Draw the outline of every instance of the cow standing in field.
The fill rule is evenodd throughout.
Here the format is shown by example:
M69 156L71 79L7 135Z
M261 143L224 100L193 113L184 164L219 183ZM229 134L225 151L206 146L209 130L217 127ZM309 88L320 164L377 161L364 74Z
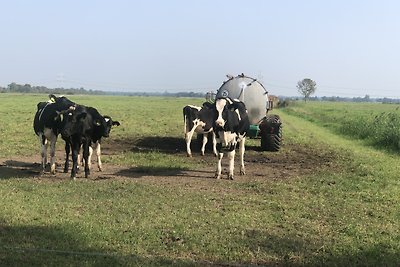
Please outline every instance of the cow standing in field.
M62 122L58 116L59 113L67 110L71 110L75 107L75 103L63 96L57 97L53 94L49 95L50 100L47 102L41 102L37 104L37 111L34 118L34 130L39 139L41 146L41 158L42 172L44 172L47 161L47 147L50 141L50 168L51 174L55 174L55 149L57 138L62 126Z
M61 131L62 138L66 141L65 149L66 155L66 159L64 168L64 172L68 172L69 164L69 156L71 148L72 150L72 163L71 178L75 179L78 167L78 155L82 146L85 175L86 179L90 174L90 151L92 143L98 143L98 149L101 150L99 145L102 137L108 137L111 129L110 124L110 117L103 117L95 108L78 105L74 110L64 112L59 116L63 116L63 127ZM116 126L120 122L114 122ZM113 124L111 120L111 127ZM109 118L108 122L106 118Z
M217 179L221 179L223 152L226 150L229 161L228 179L233 180L235 150L238 143L239 143L240 164L240 174L245 175L244 159L245 145L245 136L250 126L250 124L246 108L244 103L238 100L234 100L229 98L218 98L215 103L215 119L213 126L217 141L218 159L217 167L215 175Z
M91 169L91 158L93 153L93 149L96 153L97 161L98 165L98 169L101 173L102 169L101 152L101 136L100 139L99 139L89 147L89 155L88 159L89 169ZM120 126L120 125L119 121L113 121L111 117L106 115L102 117L105 119L106 125L106 131L105 131L107 136L103 137L108 137L111 130L113 126ZM79 152L78 162L84 167L84 163L83 158Z
M201 149L201 153L204 157L205 152L205 148L208 141L208 133L213 133L213 145L212 143L214 155L217 155L215 136L212 129L214 115L213 104L205 102L202 107L188 105L183 108L184 124L184 130L186 145L187 152L187 156L192 157L191 148L191 142L194 132L198 133L203 135L202 145Z

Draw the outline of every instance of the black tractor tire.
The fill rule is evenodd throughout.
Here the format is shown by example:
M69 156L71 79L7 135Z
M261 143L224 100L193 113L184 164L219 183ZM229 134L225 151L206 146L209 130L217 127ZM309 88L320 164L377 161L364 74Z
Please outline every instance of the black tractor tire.
M267 115L260 124L259 126L260 130L261 142L261 149L265 151L270 151L275 152L280 150L282 141L282 123L279 116L277 115Z

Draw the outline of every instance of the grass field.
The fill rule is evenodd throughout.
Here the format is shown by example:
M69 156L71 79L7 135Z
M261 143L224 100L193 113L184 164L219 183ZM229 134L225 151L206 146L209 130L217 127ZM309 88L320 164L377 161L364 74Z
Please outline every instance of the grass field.
M308 103L273 112L280 115L284 123L284 143L280 152L262 152L258 150L259 140L250 140L245 158L247 174L232 181L211 179L216 160L211 155L200 157L197 149L193 158L185 157L181 108L187 104L201 104L202 99L179 98L88 96L70 96L71 100L98 108L101 113L109 115L121 122L121 126L113 129L110 138L104 141L104 167L126 175L110 175L106 178L70 180L61 174L37 176L35 162L40 162L38 141L33 132L32 122L37 102L45 100L46 95L26 95L0 94L0 210L0 265L7 266L244 266L252 265L279 266L400 266L400 209L398 203L400 193L398 176L400 172L399 155L383 149L376 149L376 145L342 131L342 121L396 112L396 106L361 104L357 105L341 103ZM9 160L28 166L21 170L10 172ZM62 151L63 145L60 140L56 149Z
M400 105L393 104L371 103L360 103L314 102L308 103L299 102L285 109L287 113L303 118L322 126L332 129L336 132L353 138L365 140L367 144L380 148L385 148L396 152L400 152Z

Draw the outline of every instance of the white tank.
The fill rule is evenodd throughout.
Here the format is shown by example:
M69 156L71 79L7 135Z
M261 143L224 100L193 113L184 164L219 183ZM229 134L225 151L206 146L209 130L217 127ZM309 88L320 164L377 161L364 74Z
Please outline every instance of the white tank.
M223 97L229 97L233 99L238 99L244 102L248 111L250 123L254 125L259 124L261 120L265 117L268 109L269 108L268 93L262 84L256 79L241 74L235 77L228 76L229 79L223 83L221 87L217 90L216 98Z

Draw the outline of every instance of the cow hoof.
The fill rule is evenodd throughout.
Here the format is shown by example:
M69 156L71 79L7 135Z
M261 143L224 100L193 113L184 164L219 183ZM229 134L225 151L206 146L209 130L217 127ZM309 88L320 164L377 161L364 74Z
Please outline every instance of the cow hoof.
M192 154L187 154L187 157L192 157Z
M218 179L222 178L221 177L221 175L219 174L215 174L215 178Z
M245 175L246 174L244 170L241 170L240 173L240 175Z
M234 176L230 174L229 176L228 174L228 180L234 180Z

